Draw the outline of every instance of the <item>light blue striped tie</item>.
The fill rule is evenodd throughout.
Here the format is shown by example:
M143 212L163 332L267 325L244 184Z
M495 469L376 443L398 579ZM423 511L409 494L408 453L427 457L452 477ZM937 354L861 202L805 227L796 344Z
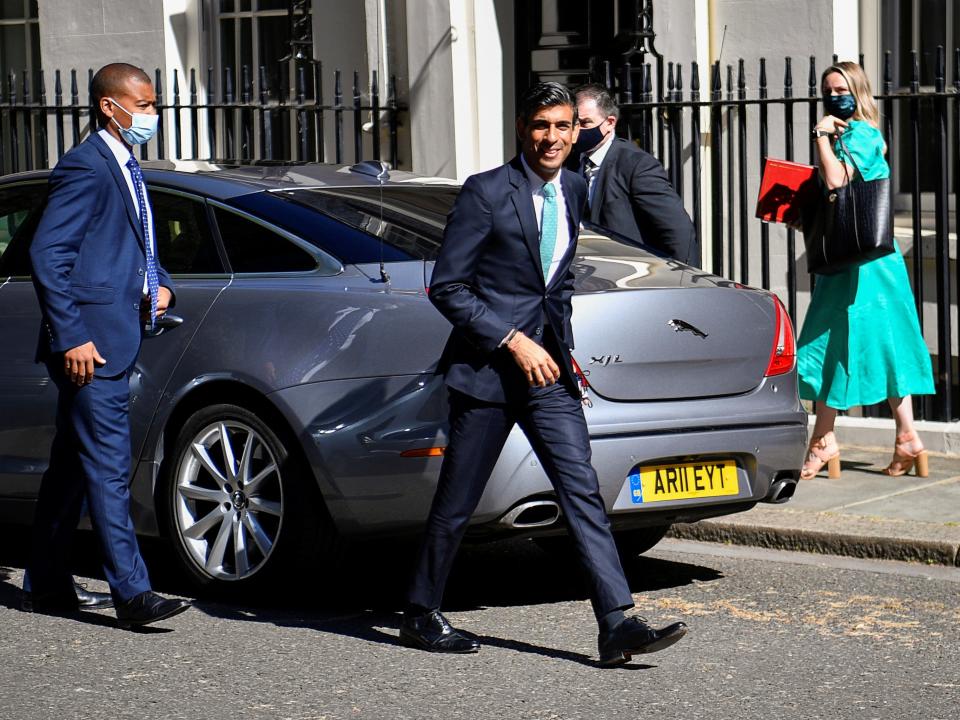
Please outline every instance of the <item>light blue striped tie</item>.
M541 188L544 196L544 203L542 215L540 245L540 258L544 279L547 280L556 244L558 222L557 211L556 188L552 183L547 183Z

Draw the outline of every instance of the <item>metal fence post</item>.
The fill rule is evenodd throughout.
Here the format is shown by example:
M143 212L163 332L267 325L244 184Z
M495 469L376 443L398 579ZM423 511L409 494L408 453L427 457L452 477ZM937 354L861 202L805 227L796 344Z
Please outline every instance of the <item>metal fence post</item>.
M740 262L741 268L740 279L743 284L749 284L749 222L747 176L747 121L746 92L745 61L740 57L738 64L737 97L739 101L737 107L738 121L738 184L739 206Z
M718 60L712 67L711 96L712 103L710 107L711 123L711 199L712 265L711 270L714 274L723 275L723 193L722 180L723 176L722 159L722 129L721 88L720 65Z
M701 127L700 106L700 80L698 63L694 61L691 66L691 82L690 101L694 104L691 110L692 186L693 219L696 237L702 249L703 244L702 227L702 201L701 194L702 190Z
M353 83L353 108L354 142L354 162L359 163L362 159L362 140L361 95L359 81L359 72L354 70Z
M948 223L948 166L947 149L948 143L947 100L945 94L945 59L943 46L938 46L936 58L934 104L936 120L936 157L935 216L938 317L938 389L937 398L941 419L952 420L952 379L951 284L950 280Z
M785 60L784 83L784 97L787 102L784 105L784 121L785 159L789 161L794 160L794 138L793 127L794 121L793 114L794 106L792 101L793 95L792 60L789 56ZM787 228L787 280L788 306L790 317L796 324L797 312L796 254L796 234L793 229Z

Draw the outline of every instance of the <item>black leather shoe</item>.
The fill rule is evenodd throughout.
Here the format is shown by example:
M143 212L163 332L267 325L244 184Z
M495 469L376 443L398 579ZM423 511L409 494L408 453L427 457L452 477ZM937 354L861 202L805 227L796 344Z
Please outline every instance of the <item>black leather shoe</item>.
M112 595L108 593L101 593L87 590L86 586L75 582L74 585L74 591L76 595L79 608L88 610L113 608L114 606Z
M629 661L632 655L651 653L664 649L680 640L687 632L687 626L681 622L672 624L660 630L653 629L640 618L635 616L626 619L609 632L601 632L598 637L598 647L601 666L608 667L619 665Z
M136 595L133 599L116 605L117 620L118 626L125 629L134 626L142 626L172 617L183 612L192 606L187 600L167 599L151 591L147 591Z
M400 629L400 643L406 646L433 652L466 654L478 652L480 644L477 638L471 634L454 628L439 611L433 611L416 615L405 613Z
M38 594L24 591L21 595L21 609L26 612L53 613L71 613L81 609L86 610L108 609L113 607L112 595L105 593L100 593L87 590L85 585L73 582L73 592L67 591L55 593L46 593Z

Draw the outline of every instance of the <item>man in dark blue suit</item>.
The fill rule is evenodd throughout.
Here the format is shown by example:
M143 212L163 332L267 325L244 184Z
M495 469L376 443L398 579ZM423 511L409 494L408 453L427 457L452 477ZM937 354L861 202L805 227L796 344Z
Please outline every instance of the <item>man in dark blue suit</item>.
M506 165L468 178L451 212L430 285L430 299L454 327L439 364L450 392L450 435L400 633L401 643L429 651L457 653L476 652L480 645L475 637L452 628L439 611L444 587L461 539L513 424L520 424L553 485L581 563L586 571L593 608L600 627L598 646L602 666L625 663L632 654L652 652L677 642L687 629L681 622L657 631L623 611L633 606L591 462L589 437L570 354L573 277L571 266L587 190L582 178L561 168L578 133L575 103L567 88L557 83L545 83L530 89L520 101L517 131L522 143L522 154Z
M33 277L42 312L38 359L44 362L59 391L56 426L49 467L41 482L34 525L32 550L25 578L22 606L27 611L71 611L81 607L115 607L120 626L143 625L175 615L190 606L188 602L163 598L152 592L129 512L129 484L131 449L128 412L130 371L136 359L145 327L152 327L172 302L172 283L156 258L152 215L141 171L131 148L150 139L157 126L156 97L148 75L134 66L118 63L101 67L92 80L91 91L102 128L63 157L49 177L49 198L30 249ZM85 501L100 547L111 596L79 592L68 569L71 540Z
M578 169L588 182L588 221L612 230L638 243L642 243L667 256L698 268L701 264L700 247L695 228L679 196L669 181L663 167L658 160L632 142L616 136L615 129L620 111L608 90L601 84L587 84L575 90L581 129L576 145Z

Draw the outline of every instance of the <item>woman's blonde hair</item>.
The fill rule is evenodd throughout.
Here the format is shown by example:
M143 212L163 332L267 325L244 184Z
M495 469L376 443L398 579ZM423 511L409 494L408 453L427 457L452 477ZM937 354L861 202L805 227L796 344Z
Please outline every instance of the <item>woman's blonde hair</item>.
M865 121L874 127L879 129L880 123L880 115L878 107L874 99L868 78L858 63L847 61L843 61L832 65L825 69L821 76L821 93L824 94L824 83L827 76L833 73L839 73L844 79L857 104L855 112L851 119Z

